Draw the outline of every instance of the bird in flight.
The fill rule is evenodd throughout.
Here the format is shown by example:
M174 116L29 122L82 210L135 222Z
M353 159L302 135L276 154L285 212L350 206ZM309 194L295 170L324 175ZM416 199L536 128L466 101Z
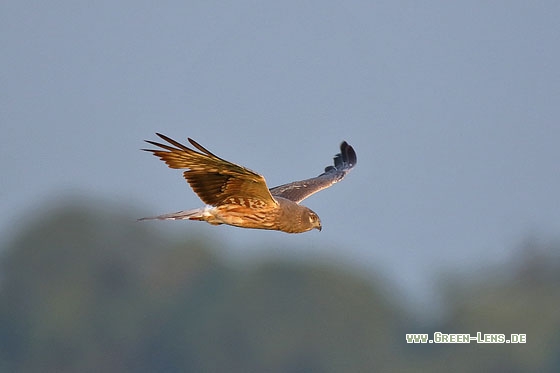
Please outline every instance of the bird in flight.
M321 221L316 213L299 203L316 192L327 188L343 179L358 161L354 149L344 140L340 146L340 153L334 156L334 165L326 167L323 173L316 177L282 185L269 189L263 176L249 169L230 162L218 157L188 137L189 142L196 150L192 149L164 135L157 133L167 144L146 140L146 142L160 148L156 150L142 149L151 152L173 169L185 169L183 175L193 190L207 206L199 208L139 219L144 220L156 219L163 220L194 220L205 221L213 225L225 224L245 228L277 230L289 233L300 233L315 229L322 230Z

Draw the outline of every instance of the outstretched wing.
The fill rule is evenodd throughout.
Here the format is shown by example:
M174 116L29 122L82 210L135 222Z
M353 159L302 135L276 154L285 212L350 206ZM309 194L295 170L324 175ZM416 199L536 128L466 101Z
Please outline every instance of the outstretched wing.
M298 203L313 194L327 188L343 179L346 175L357 163L357 157L353 148L344 140L340 146L341 152L334 157L334 166L329 166L325 168L325 172L314 178L294 182L275 187L269 190L274 197L282 197Z
M266 184L264 177L246 168L227 161L218 157L190 138L188 140L198 151L193 150L174 140L164 135L157 133L158 136L173 146L147 140L147 142L165 150L142 149L151 152L165 162L172 169L188 169L183 174L194 191L204 203L214 206L225 204L235 204L248 205L248 207L261 207L277 205L277 201L272 196Z

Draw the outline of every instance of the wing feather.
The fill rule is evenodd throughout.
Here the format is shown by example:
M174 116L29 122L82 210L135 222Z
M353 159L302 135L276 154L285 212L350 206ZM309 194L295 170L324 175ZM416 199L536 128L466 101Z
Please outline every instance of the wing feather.
M146 142L160 148L156 150L150 149L142 149L152 153L166 163L172 169L187 169L183 174L188 183L203 202L213 206L229 203L237 198L261 200L265 205L277 205L277 202L270 193L263 176L249 169L230 162L216 156L189 137L189 141L200 153L164 135L157 133L158 136L173 146L148 140Z
M280 197L288 199L294 202L299 203L303 200L311 195L329 187L343 179L357 163L357 157L353 147L349 145L345 140L340 144L340 153L336 154L334 158L334 166L328 166L323 173L316 177L304 180L294 182L278 186L270 189L271 194L275 197Z

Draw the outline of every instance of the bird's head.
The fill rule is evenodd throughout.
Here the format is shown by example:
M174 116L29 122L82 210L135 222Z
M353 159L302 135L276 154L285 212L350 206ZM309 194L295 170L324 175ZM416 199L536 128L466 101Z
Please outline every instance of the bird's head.
M302 222L308 226L309 230L314 229L318 229L320 232L322 229L321 221L319 217L316 213L309 209L306 209L303 214L302 218Z

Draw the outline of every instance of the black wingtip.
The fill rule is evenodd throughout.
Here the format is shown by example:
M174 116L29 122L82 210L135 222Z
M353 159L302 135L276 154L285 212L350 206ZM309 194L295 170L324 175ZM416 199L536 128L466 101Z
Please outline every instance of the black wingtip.
M188 138L189 143L201 152L207 155L217 158L221 159L207 149L191 138Z
M159 146L162 145L154 141L148 140L144 140L145 142L155 146Z
M345 141L343 141L341 145L341 151L343 155L344 153L345 161L348 162L351 166L351 167L355 166L357 163L357 156L355 151L354 148Z
M356 153L351 145L350 145L345 141L343 141L340 146L340 153L335 155L334 160L335 168L339 169L340 168L351 168L355 166L357 162L357 157Z
M162 145L158 143L150 140L144 140L144 142L145 142L152 145L156 146L160 146ZM142 148L139 150L143 151L152 152L152 153L156 151L157 150L152 149Z

